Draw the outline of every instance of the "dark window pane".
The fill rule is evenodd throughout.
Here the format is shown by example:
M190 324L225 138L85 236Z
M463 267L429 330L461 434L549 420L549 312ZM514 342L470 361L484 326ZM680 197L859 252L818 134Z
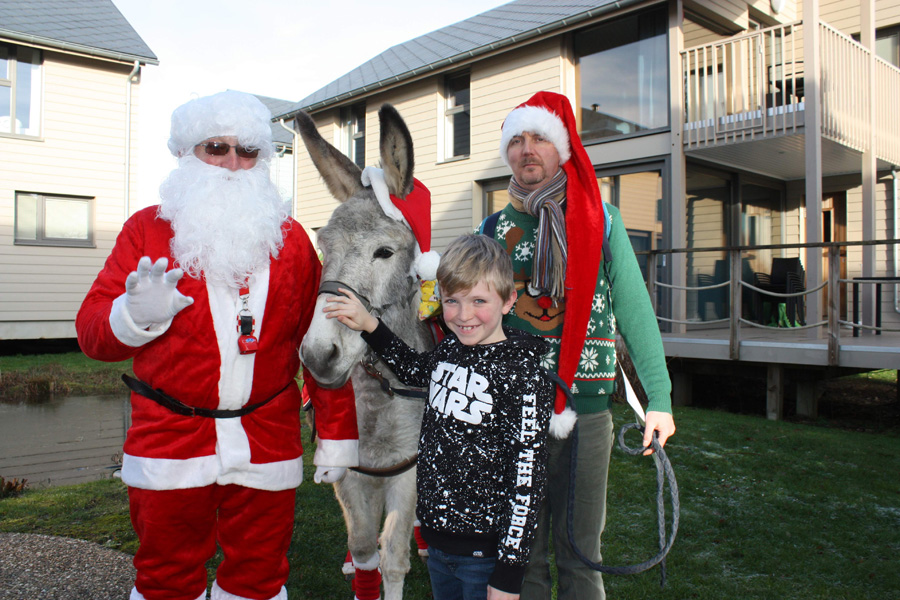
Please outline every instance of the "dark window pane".
M470 148L470 116L467 111L453 115L453 156L460 156L468 155Z

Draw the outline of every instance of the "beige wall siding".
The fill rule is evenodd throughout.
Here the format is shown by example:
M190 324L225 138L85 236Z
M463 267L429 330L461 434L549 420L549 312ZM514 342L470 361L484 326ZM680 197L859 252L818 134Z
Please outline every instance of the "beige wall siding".
M861 27L861 13L859 0L820 0L820 19L849 35L859 34ZM897 25L900 21L900 0L875 0L875 28L882 28ZM802 13L802 4L798 8L798 15Z
M749 22L748 18L749 14L748 3L743 0L685 0L685 8L695 11L705 17L730 29L739 30L747 29Z
M126 81L132 66L45 52L43 64L43 92L42 139L38 141L0 137L3 175L0 179L0 338L74 336L74 318L80 303L109 253L124 220ZM94 237L96 248L78 248L14 245L15 195L17 191L92 197L94 201ZM133 199L137 192L137 167L139 88L137 84L132 87L131 194Z

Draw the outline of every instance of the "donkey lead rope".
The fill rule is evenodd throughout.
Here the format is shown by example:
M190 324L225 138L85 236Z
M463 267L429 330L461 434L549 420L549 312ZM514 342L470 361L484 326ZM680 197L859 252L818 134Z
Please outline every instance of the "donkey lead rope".
M660 552L654 557L639 564L621 567L612 567L593 562L584 555L577 546L574 537L574 509L578 439L578 427L576 422L572 435L572 445L570 461L570 486L567 507L567 530L569 542L574 552L585 565L602 573L623 575L640 573L658 564L661 564L661 587L664 587L666 581L665 558L673 544L677 533L680 511L680 504L677 484L671 464L658 440L658 434L654 432L651 442L651 446L657 471L657 505ZM619 447L628 454L635 456L640 455L647 449L642 446L634 448L628 447L624 441L624 435L627 430L635 428L643 431L642 427L636 423L630 423L621 427L618 437ZM666 541L666 524L664 498L664 482L668 480L672 507L672 528L668 541Z

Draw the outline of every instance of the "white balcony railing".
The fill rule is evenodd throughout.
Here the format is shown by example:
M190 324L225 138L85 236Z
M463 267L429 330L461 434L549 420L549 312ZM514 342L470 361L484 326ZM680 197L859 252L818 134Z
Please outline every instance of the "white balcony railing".
M804 123L805 95L805 80L803 39L804 22L796 21L684 50L682 54L684 93L685 147L690 149L797 133ZM897 99L900 95L900 70L877 58L874 73L870 72L870 50L829 25L819 22L820 48L819 96L815 99L821 106L823 136L857 151L867 150L871 127L875 129L875 151L878 158L900 165L900 117L896 108ZM872 118L869 99L875 94L875 114Z
M802 21L791 23L747 33L713 43L684 50L682 54L683 78L685 89L685 143L688 148L752 140L761 136L794 133L803 123L799 112L803 110L804 87L804 66L802 56Z
M900 69L881 59L876 57L875 74L875 152L877 157L894 165L900 165L900 110L898 110L898 99L900 99Z

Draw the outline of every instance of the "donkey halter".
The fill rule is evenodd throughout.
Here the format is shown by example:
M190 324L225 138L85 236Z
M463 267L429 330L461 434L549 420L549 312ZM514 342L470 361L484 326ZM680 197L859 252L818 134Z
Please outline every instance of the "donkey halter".
M366 310L375 317L378 318L389 308L398 303L396 302L389 302L378 307L374 307L369 299L351 286L343 282L336 280L327 280L321 282L317 295L328 294L347 297L347 294L338 290L343 289L352 292L360 301ZM406 301L408 302L413 299L417 290L417 286L412 286L412 291ZM410 284L416 283L412 277L408 277Z

